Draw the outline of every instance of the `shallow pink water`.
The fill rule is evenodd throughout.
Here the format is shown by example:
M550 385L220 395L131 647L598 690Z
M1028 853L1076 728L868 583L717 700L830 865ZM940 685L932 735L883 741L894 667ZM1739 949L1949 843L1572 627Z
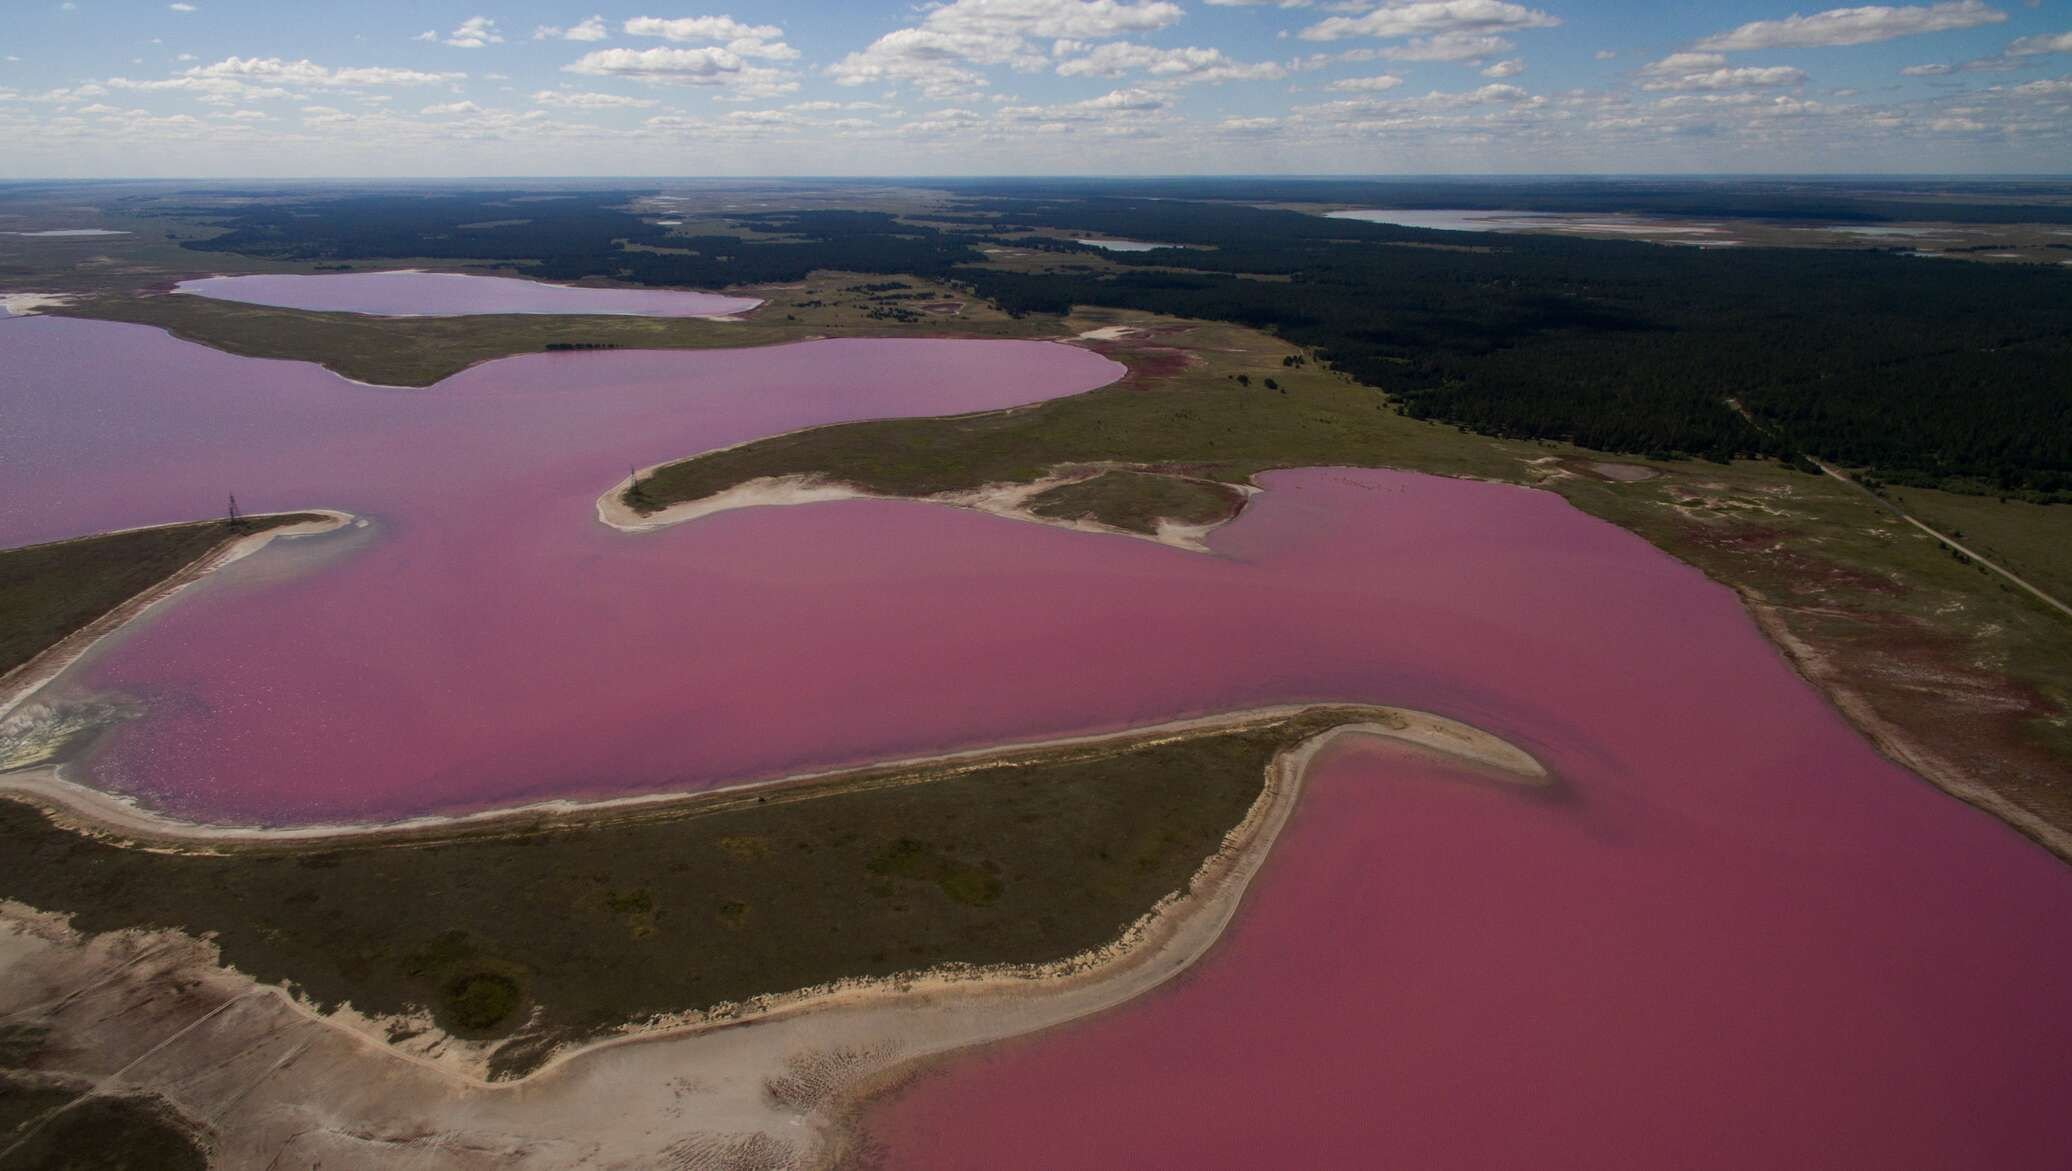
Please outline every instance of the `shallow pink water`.
M385 316L512 314L621 315L660 317L714 316L746 311L762 303L757 299L694 291L563 286L522 279L461 274L400 271L306 275L253 275L212 277L180 282L175 291L231 301L304 310L346 312Z
M0 467L0 544L208 512L227 488L253 509L327 504L373 516L372 530L275 547L186 596L68 678L71 690L139 696L151 714L119 728L94 763L97 781L191 815L296 821L462 809L531 797L695 787L809 767L1308 698L1407 703L1478 723L1533 749L1564 777L1560 800L1455 784L1433 765L1371 750L1341 754L1318 780L1227 943L1179 985L1097 1020L959 1063L900 1098L875 1121L893 1166L2045 1166L2072 1141L2072 1115L2048 1107L2072 1089L2072 881L2056 861L1878 758L1777 658L1728 593L1627 534L1526 489L1386 472L1280 472L1207 556L914 504L859 502L732 513L642 537L597 526L591 502L628 465L830 418L972 409L1095 385L1114 369L1085 351L1030 343L828 343L735 353L541 355L477 368L426 393L355 388L305 366L234 359L133 327L40 319L2 324L8 461Z
M879 1107L867 1131L887 1166L907 1169L1196 1168L1602 1168L2036 1169L2061 1168L2072 1145L2072 1010L2065 965L2072 952L2072 888L2061 865L1937 794L1838 754L1732 779L1709 765L1723 747L1699 730L1644 736L1698 760L1638 775L1558 750L1574 789L1560 800L1508 791L1409 751L1368 745L1331 752L1228 935L1199 967L1142 1000L1085 1022L959 1058Z

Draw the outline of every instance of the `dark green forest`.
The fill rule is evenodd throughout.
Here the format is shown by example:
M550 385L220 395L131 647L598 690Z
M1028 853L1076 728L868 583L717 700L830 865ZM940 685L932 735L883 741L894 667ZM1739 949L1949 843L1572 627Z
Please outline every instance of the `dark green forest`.
M1874 471L1889 481L2072 500L2072 272L2061 267L1922 261L1894 249L1693 249L1627 241L1425 231L1249 206L1241 198L1330 200L1375 183L1179 180L959 183L960 209L916 225L877 211L758 211L734 222L777 239L676 235L620 208L639 191L595 192L540 202L513 191L353 196L174 213L217 220L227 231L188 248L330 262L409 257L520 262L528 276L706 287L795 280L816 269L915 274L961 282L1013 312L1063 312L1080 303L1234 322L1273 331L1391 397L1403 412L1503 436L1568 440L1610 452L1710 457L1811 455ZM1782 218L1875 219L1891 217L1896 196L1817 190L1794 197L1784 186L1573 184L1482 187L1482 197L1550 210L1669 210ZM1934 205L1978 218L2057 219L2065 206L2019 204L2020 183L1969 188ZM979 247L1006 243L1064 252L1051 272L985 268ZM1109 254L1029 232L1095 233L1188 246ZM1471 206L1470 193L1449 189L1448 206Z

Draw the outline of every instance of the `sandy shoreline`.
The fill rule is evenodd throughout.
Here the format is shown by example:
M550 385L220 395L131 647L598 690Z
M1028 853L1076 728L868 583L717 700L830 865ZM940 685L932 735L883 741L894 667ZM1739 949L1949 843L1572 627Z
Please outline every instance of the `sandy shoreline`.
M323 519L272 528L223 543L147 591L132 598L0 678L0 721L4 721L99 642L168 598L223 567L256 553L277 538L290 538L334 531L356 521L354 515L330 509L315 508L255 515L254 520L300 513L315 514ZM137 526L91 534L71 540L84 540L123 533L175 527L193 522L173 522L168 524Z
M1110 471L1150 471L1136 464L1090 463L1057 468L1035 481L984 484L976 488L918 496L877 493L847 482L814 475L759 477L703 498L673 504L649 513L640 513L624 503L623 496L637 477L645 477L666 463L639 470L614 484L595 502L599 522L624 532L649 532L740 509L807 504L841 500L903 500L974 511L1008 519L1084 532L1122 536L1202 553L1208 552L1207 535L1236 516L1196 526L1164 521L1155 533L1142 533L1083 518L1064 518L1041 515L1029 509L1029 501L1051 489L1090 480ZM1262 490L1248 485L1232 485L1248 498Z
M769 1167L822 1166L839 1151L852 1098L918 1060L1063 1023L1124 1003L1193 965L1221 936L1294 807L1316 754L1341 736L1381 736L1467 761L1495 781L1544 786L1548 775L1531 755L1495 736L1445 718L1400 709L1315 705L1210 717L1072 742L1111 745L1217 732L1321 708L1346 712L1346 722L1282 751L1270 764L1260 797L1182 893L1170 894L1105 947L1053 963L989 968L949 967L883 979L847 981L646 1022L557 1054L521 1082L485 1083L459 1047L402 1052L385 1041L386 1023L346 1013L322 1016L284 992L217 965L213 947L175 932L122 932L81 939L54 917L12 903L0 908L0 1018L36 1018L80 1065L73 1073L164 1095L190 1117L209 1119L220 1159L234 1166L309 1157L337 1165L382 1165L407 1153L434 1166L731 1165L752 1154Z

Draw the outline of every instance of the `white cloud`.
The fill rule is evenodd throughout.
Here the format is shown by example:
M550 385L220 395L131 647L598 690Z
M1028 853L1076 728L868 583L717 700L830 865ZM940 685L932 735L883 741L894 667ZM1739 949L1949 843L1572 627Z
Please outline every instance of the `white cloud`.
M502 43L503 38L497 30L495 20L478 15L465 20L443 39L444 44L455 47L468 48L481 48L493 43ZM417 39L428 39L423 34Z
M1789 67L1728 67L1726 55L1718 53L1684 51L1673 54L1644 66L1640 71L1642 78L1641 88L1650 91L1712 91L1793 86L1804 84L1808 76L1801 70Z
M325 68L305 58L291 62L280 58L241 58L233 56L216 63L187 70L180 76L225 78L304 88L341 88L426 85L448 83L465 79L467 75L461 72L429 72L405 69L372 67Z
M798 84L777 69L749 65L742 57L726 48L712 46L696 48L657 47L643 50L623 49L594 50L562 69L582 75L629 78L653 84L726 87L744 96L765 96L794 91Z
M652 108L660 104L659 100L633 98L620 95L595 92L559 90L542 90L532 94L532 100L539 105L577 109Z
M2072 95L2072 76L2053 79L2044 79L2030 82L2014 87L2014 92L2027 96L2039 96Z
M701 42L717 43L738 56L788 60L799 56L798 51L782 41L783 29L769 25L747 25L728 16L714 16L668 19L642 16L627 20L622 27L624 32L632 36L656 37L680 43Z
M1728 58L1718 53L1678 52L1644 66L1640 71L1645 76L1672 76L1725 67Z
M1502 0L1419 0L1374 9L1357 16L1334 16L1300 31L1302 39L1326 41L1355 37L1396 38L1557 27L1562 21L1551 14Z
M2072 53L2072 30L2064 33L2026 36L2011 42L2005 51L2006 55L2016 57L2060 53Z
M1527 67L1522 59L1512 58L1495 62L1480 71L1482 76L1498 79L1513 77L1524 72Z
M478 114L485 111L474 102L462 100L449 103L429 105L419 112L426 115L443 116L447 115Z
M593 15L567 28L542 25L536 27L533 34L533 40L562 39L579 42L593 42L605 40L609 35L602 15Z
M1731 90L1798 86L1806 83L1807 75L1797 68L1779 66L1724 68L1663 77L1643 82L1641 88L1651 91Z
M176 2L168 4L169 11L185 14L194 12L198 10L195 5L183 2Z
M1844 46L1873 43L1902 37L2004 22L2007 15L1976 0L1946 0L1923 6L1895 6L1879 5L1832 9L1809 15L1794 15L1785 19L1755 21L1699 41L1696 48L1717 51L1744 51L1776 48Z
M1469 60L1505 52L1515 47L1513 42L1501 36L1469 33L1447 33L1434 36L1413 38L1406 45L1389 47L1380 51L1380 55L1389 60L1405 62L1445 62Z
M1374 76L1341 79L1330 83L1328 88L1335 91L1346 92L1378 92L1395 88L1403 83L1403 79L1397 75L1383 74Z
M1607 49L1602 49L1597 51L1593 55L1593 59L1599 61L1607 61L1615 59L1618 55L1615 50Z
M912 83L929 96L949 96L987 84L973 66L1007 66L1020 70L1042 69L1047 63L1044 53L1030 39L1085 41L1163 29L1182 19L1182 10L1169 0L957 0L928 11L919 26L897 29L835 63L827 72L841 85Z
M1286 68L1273 62L1247 63L1234 61L1217 49L1193 47L1162 49L1131 42L1116 41L1099 45L1083 56L1074 56L1058 64L1055 71L1062 76L1118 77L1128 72L1141 71L1160 79L1184 83L1199 82L1213 83L1231 80L1270 80L1286 77Z

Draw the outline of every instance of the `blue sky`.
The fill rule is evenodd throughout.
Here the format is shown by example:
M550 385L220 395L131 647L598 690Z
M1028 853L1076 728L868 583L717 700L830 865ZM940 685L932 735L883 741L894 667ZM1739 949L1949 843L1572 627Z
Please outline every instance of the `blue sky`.
M2072 172L2072 17L2059 2L1960 0L1825 9L1761 0L1341 0L960 0L923 4L781 0L728 6L409 0L315 3L286 0L8 0L0 40L0 177L1585 172Z

